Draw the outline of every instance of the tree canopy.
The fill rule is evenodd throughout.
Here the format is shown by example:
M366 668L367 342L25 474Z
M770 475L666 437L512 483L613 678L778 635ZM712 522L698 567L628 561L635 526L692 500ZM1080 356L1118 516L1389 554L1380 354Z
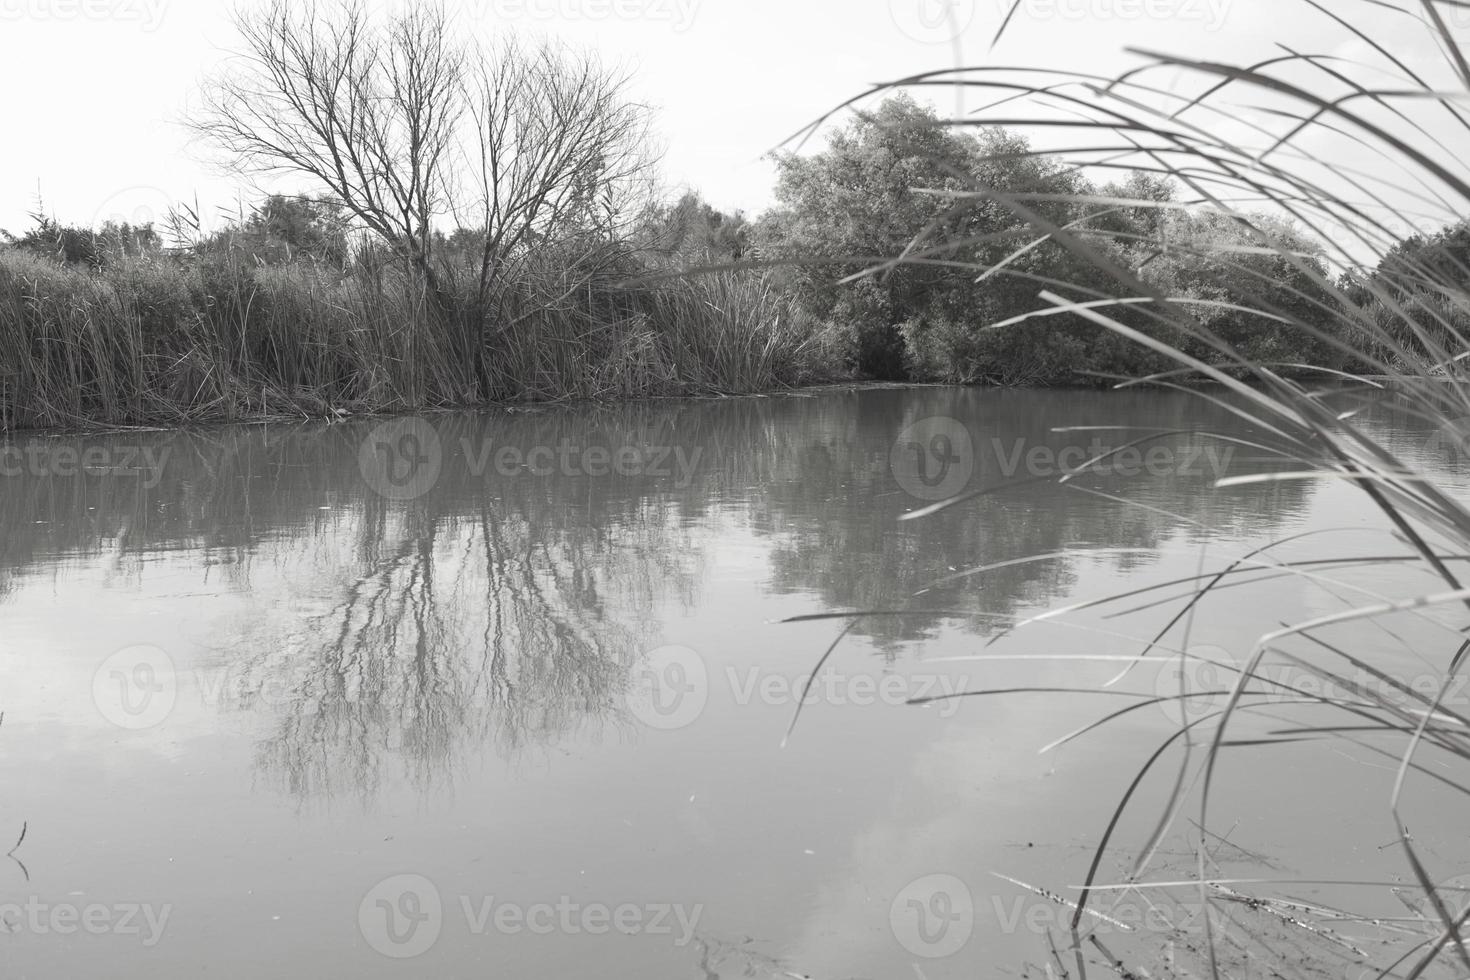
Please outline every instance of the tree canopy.
M1323 269L1310 243L1286 223L1263 215L1244 224L1223 214L1180 207L1168 180L1138 171L1099 189L1079 172L1033 151L1024 138L996 127L971 133L944 126L931 109L899 94L832 133L824 150L807 156L778 155L777 205L758 225L770 252L798 261L789 276L792 289L812 316L844 334L853 369L874 378L1006 383L1053 383L1082 380L1080 372L1129 373L1156 368L1153 356L1072 315L1038 318L996 327L1044 307L1037 294L1044 288L1079 301L1112 293L1112 279L1077 249L1078 244L1135 273L1149 287L1182 303L1202 326L1251 356L1269 360L1330 361L1339 354L1317 335L1282 324L1282 318L1324 323L1332 304ZM1141 314L1123 309L1118 316L1137 320ZM978 277L975 270L998 267L995 273Z

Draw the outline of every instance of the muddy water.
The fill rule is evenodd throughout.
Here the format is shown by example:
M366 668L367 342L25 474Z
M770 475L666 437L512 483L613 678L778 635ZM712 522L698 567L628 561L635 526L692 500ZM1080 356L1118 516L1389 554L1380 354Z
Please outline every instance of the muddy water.
M1081 424L1244 432L1238 418L1180 394L879 389L764 398L452 415L409 420L11 438L0 461L0 837L25 839L0 866L0 959L5 977L106 976L767 977L969 977L1047 960L1046 933L1070 916L1006 878L1075 897L1107 818L1143 760L1180 722L1207 715L1211 697L1145 707L1049 754L1036 750L1144 694L1217 688L1225 671L1154 655L1102 695L1070 691L1100 688L1180 610L1183 586L1009 630L1046 609L1214 570L1274 538L1322 530L1283 547L1286 558L1401 551L1352 488L1294 482L1213 489L1216 477L1265 465L1203 437L1171 436L1065 487L1053 478L1120 434L1053 430ZM1218 869L1234 877L1402 878L1386 804L1393 768L1367 750L1308 740L1227 750L1210 815ZM1423 575L1392 567L1333 571L1336 583L1279 575L1223 590L1163 642L1238 663L1261 631L1340 608L1356 595L1419 589ZM1420 619L1383 631L1349 627L1335 636L1406 681L1426 675L1453 651L1453 639ZM1172 788L1175 759L1142 784L1099 879L1122 880ZM1405 454L1456 474L1455 447L1385 410L1373 426ZM1193 872L1191 810L1165 838L1149 869L1156 879ZM897 519L947 492L1008 484L1012 487L919 521ZM1420 787L1421 833L1433 845L1440 797ZM1303 885L1291 893L1342 902L1365 898L1349 889ZM856 610L915 613L780 623L781 619ZM1029 556L1044 557L942 582L956 572ZM1263 716L1245 727L1256 737L1288 725ZM963 699L943 694L1047 688ZM1173 602L1107 618L1160 597Z

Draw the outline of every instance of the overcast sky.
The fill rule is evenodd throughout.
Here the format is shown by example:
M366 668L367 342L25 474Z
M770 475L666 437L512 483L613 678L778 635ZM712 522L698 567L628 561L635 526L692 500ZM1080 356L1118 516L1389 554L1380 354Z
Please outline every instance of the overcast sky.
M962 31L953 39L939 0L853 0L819 3L796 0L450 0L464 23L489 37L504 31L559 37L634 71L634 93L657 107L657 124L667 147L664 171L668 184L696 186L717 206L758 211L771 202L772 168L761 156L799 127L868 83L955 64L956 50L966 63L1049 66L1112 73L1127 62L1122 49L1132 45L1225 60L1271 56L1277 41L1305 50L1353 56L1364 48L1293 0L1025 0L1006 37L994 51L988 45L1010 0L952 0ZM5 147L0 153L0 226L19 231L40 187L47 210L66 222L88 223L110 217L145 219L159 215L175 200L198 200L207 214L233 208L246 189L238 179L213 168L203 148L192 147L178 123L202 75L220 68L235 43L230 3L194 0L0 0L0 77L3 81ZM1425 32L1407 18L1378 13L1361 0L1326 0L1372 26L1375 38L1427 61L1434 52ZM1445 16L1470 21L1470 11L1444 6ZM410 0L373 0L381 11Z

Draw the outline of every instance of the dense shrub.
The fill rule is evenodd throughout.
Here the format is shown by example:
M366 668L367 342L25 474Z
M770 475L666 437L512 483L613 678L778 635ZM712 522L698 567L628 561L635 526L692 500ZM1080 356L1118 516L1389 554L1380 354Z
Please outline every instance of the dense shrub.
M1143 279L1165 296L1206 300L1216 305L1190 307L1195 319L1246 359L1266 366L1299 363L1333 367L1347 360L1327 339L1339 333L1338 303L1331 292L1319 248L1282 221L1262 215L1250 215L1248 225L1239 217L1206 210L1172 213L1162 223L1162 244L1153 250L1154 259L1144 268ZM1177 338L1188 354L1208 359L1207 346ZM1320 324L1320 333L1305 329L1295 323Z
M66 264L87 265L95 268L103 266L106 249L105 240L91 229L64 225L42 214L35 214L35 227L18 236L6 231L0 233L9 245L17 249Z
M1373 270L1354 276L1345 276L1340 284L1357 314L1353 321L1361 324L1359 346L1382 363L1402 365L1405 352L1418 359L1444 365L1465 350L1470 333L1470 306L1465 299L1470 282L1470 221L1462 220L1430 236L1413 235L1390 250Z
M1009 385L1074 383L1103 375L1139 375L1164 368L1163 359L1073 315L1046 316L994 330L1000 324L1047 306L1037 296L1043 287L1080 301L1108 294L1114 283L1095 258L1137 274L1145 287L1171 298L1200 301L1194 308L1208 326L1252 359L1331 366L1343 362L1343 353L1309 330L1283 326L1277 317L1331 324L1335 307L1321 263L1305 238L1280 221L1259 215L1249 226L1214 212L1150 206L1172 202L1171 184L1141 172L1099 190L1074 171L1031 152L1024 139L994 128L966 134L941 125L932 111L899 94L832 135L827 149L810 157L779 157L778 207L762 219L758 229L767 252L804 261L788 275L793 295L811 317L846 333L849 364L860 374L877 378ZM1049 225L1071 229L1091 253L1085 256L1029 229ZM1144 313L1123 306L1110 312L1125 322L1146 323ZM1023 223L1003 201L1021 201L1037 220ZM908 261L864 275L879 258L901 256ZM1007 260L1003 272L978 279L974 272Z

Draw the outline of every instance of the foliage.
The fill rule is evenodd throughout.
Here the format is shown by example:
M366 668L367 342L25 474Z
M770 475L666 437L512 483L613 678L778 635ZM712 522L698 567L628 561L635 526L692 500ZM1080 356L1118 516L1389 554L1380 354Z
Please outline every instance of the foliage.
M1403 365L1399 350L1411 350L1417 358L1430 362L1436 371L1466 348L1465 338L1470 336L1470 313L1463 300L1470 283L1470 221L1460 220L1429 236L1415 234L1395 243L1373 270L1346 274L1340 284L1350 303L1371 326L1361 332L1360 344L1373 359Z
M656 203L648 208L640 218L633 236L648 252L690 265L739 262L751 246L755 228L742 211L726 214L707 203L697 191L687 191L671 204Z
M805 157L788 152L778 156L777 210L763 217L762 232L772 254L803 260L792 275L792 286L801 304L819 321L841 324L854 333L853 365L864 375L891 380L905 376L904 345L896 326L930 306L966 306L982 296L967 277L939 264L907 263L859 285L843 279L865 271L873 261L898 256L910 247L991 237L989 248L1004 247L994 238L1016 224L993 205L955 208L953 195L968 191L979 174L978 162L986 147L996 148L1008 138L995 131L976 138L939 127L933 111L899 95L830 134L827 150ZM1012 187L1040 190L1065 179L1042 164L1027 160L1017 172L990 175ZM984 244L945 245L935 259L954 260L980 253Z
M1210 359L1215 339L1225 344L1252 363L1283 367L1293 362L1325 367L1340 367L1345 357L1326 341L1338 312L1337 301L1327 286L1327 271L1321 257L1321 249L1285 221L1258 213L1233 214L1213 209L1165 212L1160 222L1158 243L1144 243L1148 253L1139 264L1139 278L1160 294L1183 300L1193 299L1218 304L1189 306L1190 314L1214 340L1194 339L1172 332L1169 339L1190 356Z
M932 110L899 93L832 134L826 149L809 157L779 156L778 208L761 219L760 231L774 252L804 260L791 277L794 292L812 317L848 330L855 366L867 376L966 383L1043 384L1075 382L1088 372L1131 374L1162 367L1160 357L1122 344L1104 330L1072 315L997 327L1036 309L1039 288L1054 288L1075 299L1096 296L1111 283L1097 263L1058 244L1049 229L1071 229L1085 238L1094 259L1137 270L1143 281L1186 298L1244 307L1259 299L1315 323L1327 323L1333 311L1333 298L1319 283L1323 267L1305 238L1281 220L1255 214L1248 222L1174 205L1174 183L1150 171L1132 171L1121 181L1096 190L1079 171L1032 150L1023 136L988 126L970 132L943 124ZM1343 358L1314 335L1251 313L1200 306L1212 328L1255 357L1331 366ZM1275 252L1278 244L1302 255L1300 267ZM874 267L874 262L899 256L907 261ZM1217 260L1227 252L1237 261L1223 265ZM974 268L995 270L977 278Z
M487 380L461 344L473 333L426 299L412 272L392 257L361 249L345 269L309 259L264 263L243 247L172 254L120 255L100 267L63 263L21 247L0 248L0 428L231 419L476 405L495 400L632 397L769 390L824 378L826 353L813 326L778 293L769 275L733 271L720 276L645 279L642 261L625 247L590 236L530 250L515 279L502 281L495 303L506 315L493 324ZM472 304L476 269L445 265L444 287L463 309Z
M31 215L34 225L31 229L18 236L6 231L0 230L7 244L36 255L52 258L61 263L100 267L105 259L105 241L90 228L63 225L47 215L38 212Z
M200 240L196 247L196 251L222 253L234 248L248 253L256 263L278 264L303 258L341 268L350 258L351 218L342 202L327 195L316 197L297 195L271 194L251 209L243 218Z

